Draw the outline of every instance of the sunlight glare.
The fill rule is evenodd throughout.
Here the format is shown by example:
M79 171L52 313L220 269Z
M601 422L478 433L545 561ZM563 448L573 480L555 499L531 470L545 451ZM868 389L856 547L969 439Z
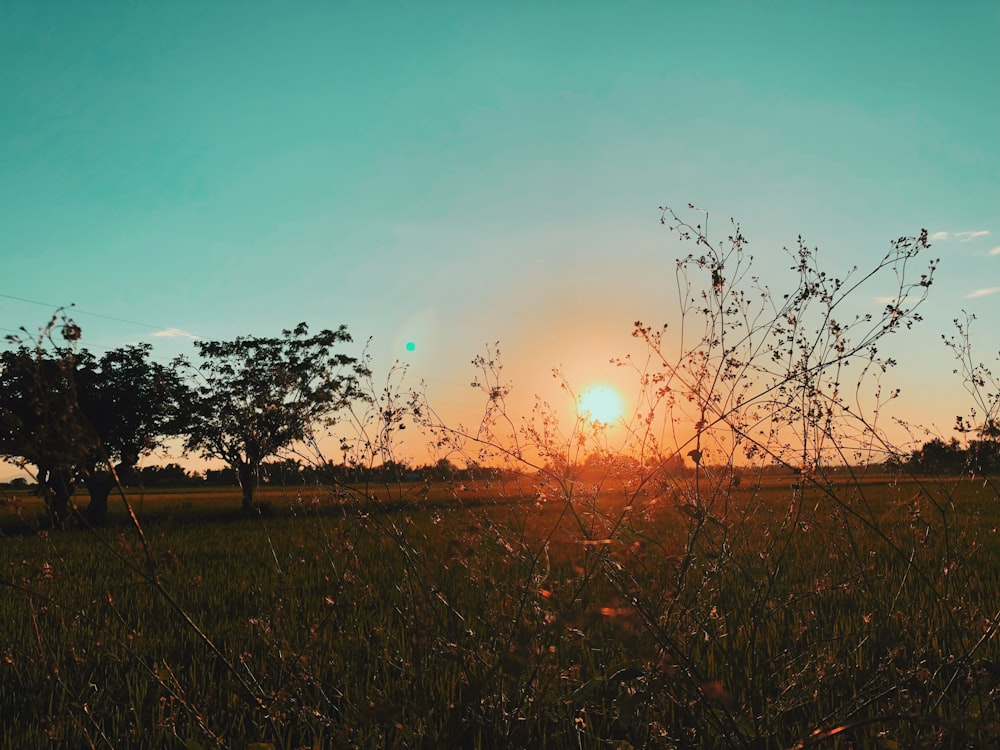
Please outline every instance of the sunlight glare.
M579 416L588 421L594 421L605 424L610 424L616 422L622 418L624 411L624 400L617 390L611 386L604 383L594 383L583 390L579 398L577 410Z

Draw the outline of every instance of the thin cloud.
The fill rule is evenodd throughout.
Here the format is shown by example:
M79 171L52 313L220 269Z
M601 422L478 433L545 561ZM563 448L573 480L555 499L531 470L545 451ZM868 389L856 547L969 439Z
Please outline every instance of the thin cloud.
M198 336L178 328L169 328L157 331L152 334L155 337L180 337L193 339L197 339Z
M998 246L991 249L988 254L992 256L999 255L1000 255L1000 246Z
M962 242L967 242L984 237L989 236L990 232L987 230L978 230L974 231L964 231L955 233L955 237Z
M1000 292L1000 287L990 287L986 288L982 288L965 295L967 299L984 297L992 295Z
M932 241L941 241L948 240L949 236L948 232L944 231L938 231L931 234L929 239Z

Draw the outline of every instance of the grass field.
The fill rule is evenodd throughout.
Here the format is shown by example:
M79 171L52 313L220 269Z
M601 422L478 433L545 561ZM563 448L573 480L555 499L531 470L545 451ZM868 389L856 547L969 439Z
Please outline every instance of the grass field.
M32 498L8 496L0 526L0 748L82 747L275 748L352 747L977 747L1000 743L1000 646L995 635L1000 607L1000 501L990 486L970 481L939 483L879 479L805 490L785 482L733 488L696 507L669 493L644 495L629 504L611 488L581 487L558 500L540 501L531 483L357 487L348 495L315 488L262 490L269 512L244 519L236 490L150 492L132 497L148 546L116 506L108 529L31 533L41 509Z

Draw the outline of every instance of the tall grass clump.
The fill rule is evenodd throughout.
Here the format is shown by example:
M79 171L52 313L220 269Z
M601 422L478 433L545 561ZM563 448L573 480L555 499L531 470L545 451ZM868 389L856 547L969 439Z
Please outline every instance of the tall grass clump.
M488 406L483 426L474 433L431 421L438 440L533 475L539 504L560 506L560 522L525 552L536 571L556 539L573 538L580 555L577 595L599 588L611 597L601 611L639 644L625 672L593 674L602 693L616 696L611 714L582 703L577 721L581 734L596 743L621 740L668 747L917 746L968 746L997 740L998 685L995 529L984 532L974 507L996 501L994 485L942 484L906 474L907 447L893 444L884 410L899 392L886 382L894 365L889 339L915 326L938 262L918 257L929 248L926 232L896 240L872 266L832 276L802 239L789 251L791 284L777 293L755 275L747 240L735 223L721 242L709 237L709 215L689 206L691 218L664 208L661 222L691 250L676 263L677 323L659 328L637 321L633 334L644 346L646 355L616 360L634 371L641 389L636 411L615 430L628 436L613 443L609 428L580 417L564 426L546 403L520 422L509 415L498 353L492 350L476 360ZM965 357L964 372L980 413L990 419L997 406L985 373ZM632 721L644 718L641 736Z

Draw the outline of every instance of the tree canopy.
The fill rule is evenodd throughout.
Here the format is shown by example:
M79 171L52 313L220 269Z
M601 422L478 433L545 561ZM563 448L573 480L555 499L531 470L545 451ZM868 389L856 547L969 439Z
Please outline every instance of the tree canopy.
M80 467L81 477L87 486L92 500L88 509L92 521L103 521L106 514L107 497L115 482L112 466L120 478L131 478L142 455L160 446L165 436L176 434L180 429L180 403L184 401L185 385L175 370L150 360L152 347L148 344L138 344L108 351L98 359L84 349L78 358L75 373L80 410L98 439L99 449L91 452Z
M202 362L193 369L193 388L187 410L186 448L207 457L223 460L236 472L240 482L244 510L251 510L262 462L310 436L315 428L331 424L338 412L353 401L363 398L358 379L369 374L367 367L355 357L335 351L335 346L353 341L344 325L311 335L305 322L292 329L283 331L280 337L238 337L230 341L195 341Z
M21 464L29 464L35 466L36 480L54 522L61 523L66 519L77 478L77 470L85 456L98 448L95 434L88 428L78 405L73 377L74 359L70 353L52 354L43 350L21 346L17 350L0 352L0 455Z
M86 513L92 523L101 523L106 516L108 495L115 482L115 472L131 474L142 455L156 447L164 436L176 432L178 409L183 383L171 369L150 360L151 347L147 344L125 346L97 357L85 349L77 351L74 347L81 331L65 317L60 327L55 318L31 347L22 342L18 349L0 352L0 456L36 467L36 478L54 522L62 524L69 515L71 499L79 481L86 484L91 499ZM52 332L59 327L65 340L58 343Z

